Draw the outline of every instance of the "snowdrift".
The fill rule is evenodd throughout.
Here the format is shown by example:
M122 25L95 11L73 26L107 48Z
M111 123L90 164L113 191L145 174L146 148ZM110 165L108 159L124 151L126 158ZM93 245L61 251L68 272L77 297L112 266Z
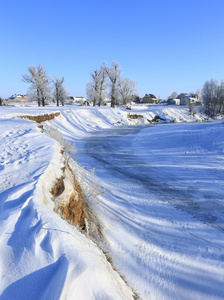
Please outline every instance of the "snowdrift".
M191 117L186 107L178 107L138 105L127 108L91 107L1 107L0 112L0 179L0 241L1 245L0 264L0 299L134 299L139 295L140 299L223 299L223 253L223 233L220 229L200 220L200 216L192 217L190 211L174 207L179 205L170 199L160 200L159 182L163 182L168 186L173 197L181 194L173 184L172 178L179 179L179 190L186 188L186 182L195 194L192 181L199 182L206 194L206 186L202 182L200 176L192 171L185 182L183 164L185 155L191 153L188 162L189 168L196 170L201 163L201 169L207 169L207 183L211 185L210 176L221 194L221 179L222 166L216 173L218 160L222 159L224 137L221 133L221 127L211 127L207 132L202 126L199 133L198 127L166 127L149 130L153 123L186 123L212 121L200 112ZM65 171L65 163L61 145L46 133L56 128L70 142L77 142L77 162L71 160L71 169L78 164L82 165L82 172L89 174L88 168L97 167L97 177L108 191L107 195L99 196L93 207L97 220L102 226L102 240L95 238L96 243L77 226L72 225L61 217L57 201L64 201L67 196L74 194L72 176ZM55 200L52 190L62 177L65 182L61 199ZM41 127L33 121L23 118L27 116L41 120L46 119L46 123L41 123ZM214 148L206 147L206 131ZM198 200L201 201L201 194L197 190ZM199 157L203 152L206 156L203 160ZM214 213L218 219L219 215L214 209ZM129 128L137 128L132 133ZM200 148L196 142L200 140ZM219 137L214 139L217 132ZM49 119L48 115L55 116ZM199 160L197 165L196 154ZM99 151L101 156L97 158Z
M111 266L103 253L92 241L87 238L75 227L70 225L59 217L52 209L53 205L50 198L50 191L61 172L60 148L54 140L42 134L33 122L16 118L1 118L1 151L0 224L1 233L0 238L1 247L0 290L0 299L110 299L132 299L132 292Z

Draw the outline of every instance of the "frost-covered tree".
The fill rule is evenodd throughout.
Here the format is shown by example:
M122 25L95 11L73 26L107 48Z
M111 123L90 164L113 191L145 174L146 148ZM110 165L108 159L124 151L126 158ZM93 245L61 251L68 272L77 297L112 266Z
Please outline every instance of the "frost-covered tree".
M224 80L222 80L220 86L220 112L221 110L223 114L224 110Z
M29 88L27 94L28 92L28 100L31 102L36 102L34 101L38 102L38 100L37 91L32 89L31 87ZM40 106L39 103L38 105Z
M99 97L99 93L100 75L100 71L96 69L90 73L92 80L92 81L87 84L87 88L86 90L88 98L93 102L93 106L95 106Z
M185 100L185 102L186 106L189 108L189 112L192 116L193 115L198 112L197 111L197 110L194 102L190 100L192 99L189 98Z
M198 99L201 99L201 89L197 89L196 93L198 97Z
M106 86L107 77L106 68L106 64L107 63L103 62L100 68L100 73L99 90L99 101L98 105L101 106L102 103L105 98L107 93L106 94L106 90L107 84Z
M223 79L218 87L218 93L217 98L218 98L217 100L216 113L224 113L224 81Z
M64 106L67 96L67 92L63 86L64 78L63 76L61 79L56 78L55 77L53 81L54 87L53 95L56 101L58 107L61 102L62 107L63 106Z
M177 92L173 92L169 97L169 98L173 99L177 99L175 98L179 95L178 94Z
M106 72L108 76L110 83L110 91L111 103L111 107L113 107L114 109L116 102L117 104L119 100L118 96L119 94L118 90L120 77L121 71L120 66L118 62L113 62L112 66L111 68L107 67L106 70Z
M210 115L214 115L216 112L216 106L218 102L218 92L219 88L218 85L218 81L214 79L209 80L211 81L206 81L204 85L203 84L202 95L205 106L206 112Z
M100 70L97 69L93 70L90 74L92 79L93 80L88 83L87 84L86 88L86 92L88 99L92 101L94 107L97 103L100 107L105 97L106 82L107 76L105 63L102 63Z
M88 100L92 102L93 104L95 97L95 91L93 86L93 82L88 82L86 86L86 93Z
M88 99L92 101L94 106L98 104L100 107L107 95L107 90L109 87L109 95L111 99L111 107L115 107L116 104L119 104L120 100L124 104L128 103L134 99L134 94L136 93L135 88L135 81L128 79L130 78L125 78L121 79L120 77L121 71L119 63L113 61L112 67L107 67L105 62L103 62L99 70L97 69L90 73L93 80L87 84L86 88L86 92Z
M45 101L49 96L51 92L52 88L50 86L51 81L50 77L47 73L46 68L40 65L38 66L29 66L28 68L29 74L25 74L21 77L24 82L31 83L31 90L35 91L36 96L37 98L38 106L45 106Z
M220 113L224 113L224 83L223 79L219 85L218 81L214 79L209 80L211 81L206 81L203 87L202 92L202 96L205 106L206 113L212 116Z
M135 86L136 82L127 78L120 78L118 86L118 88L121 98L122 104L125 105L133 100L133 95L134 95L136 91L135 90Z

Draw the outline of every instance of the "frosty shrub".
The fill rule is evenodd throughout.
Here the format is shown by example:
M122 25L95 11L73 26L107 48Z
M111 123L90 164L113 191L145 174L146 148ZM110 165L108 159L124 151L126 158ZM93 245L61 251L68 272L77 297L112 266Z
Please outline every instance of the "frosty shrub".
M106 189L102 188L101 187L100 181L95 174L95 169L89 171L85 168L79 166L77 162L71 159L70 166L81 188L82 192L85 202L86 228L87 236L92 239L97 243L102 240L102 233L101 224L98 217L95 208L97 204L98 206L99 200L99 196L106 193Z
M92 238L95 241L100 240L102 235L101 225L94 211L95 206L99 203L99 196L106 193L106 189L102 188L101 187L100 181L95 174L95 169L89 171L85 168L81 167L74 159L74 155L76 151L75 143L71 143L67 140L64 139L61 133L58 129L53 126L45 125L45 133L49 136L57 141L62 147L63 152L61 156L63 165L67 165L74 175L81 188L82 194L84 198L85 205L84 206L86 230L88 236Z
M63 145L65 152L66 163L69 163L70 158L75 155L75 154L77 151L75 144L75 142L72 143L67 140L64 140L62 145Z
M67 140L63 138L63 136L59 130L55 127L45 127L46 131L46 134L57 141L63 148L64 152L64 156L66 161L66 163L68 163L71 157L74 156L77 151L75 144L75 142L72 143Z
M63 144L63 140L64 140L62 135L59 130L55 127L45 126L45 133L50 137L54 139L60 144L62 145Z
M71 167L74 174L81 187L83 195L84 196L86 201L90 204L97 204L97 196L104 194L106 191L106 189L102 189L100 184L100 180L96 177L94 168L91 172L82 167L78 165L78 163L73 160L70 163L70 159L74 156L77 151L76 146L75 148L75 143L72 143L65 139L63 137L60 131L55 127L50 126L52 127L45 127L46 133L49 136L54 139L62 146L64 151L65 163L69 163L70 167Z
M96 205L98 202L97 197L106 193L106 189L102 188L100 182L100 181L95 174L95 168L90 171L78 165L78 163L74 161L72 161L71 166L73 172L82 189L83 195L87 203Z

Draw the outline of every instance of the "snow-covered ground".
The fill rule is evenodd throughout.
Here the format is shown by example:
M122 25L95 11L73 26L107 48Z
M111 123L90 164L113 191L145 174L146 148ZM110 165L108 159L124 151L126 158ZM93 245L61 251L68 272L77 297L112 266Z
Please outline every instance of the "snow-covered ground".
M206 118L199 113L192 117L184 107L153 106L132 106L132 110L118 109L68 106L63 108L49 107L1 107L0 112L0 132L1 136L0 167L1 184L0 189L0 241L1 245L0 264L0 299L132 299L134 290L140 299L224 299L224 202L223 198L224 192L223 182L224 178L224 125L221 120L201 123ZM61 115L53 120L44 123L45 133L51 128L56 128L71 142L75 141L77 149L75 158L87 174L93 168L103 188L107 188L107 193L99 196L91 206L103 233L93 241L62 219L53 211L49 191L60 171L61 155L60 148L56 141L41 132L36 123L18 118L19 115L36 115L59 111ZM149 124L156 116L161 117L160 124ZM103 253L107 253L110 264ZM129 115L136 115L132 119Z

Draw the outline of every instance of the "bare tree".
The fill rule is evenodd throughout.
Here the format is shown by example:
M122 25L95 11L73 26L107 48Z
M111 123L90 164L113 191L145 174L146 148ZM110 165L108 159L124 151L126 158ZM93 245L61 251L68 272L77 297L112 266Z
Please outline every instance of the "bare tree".
M101 65L100 70L96 69L91 73L92 81L87 84L86 89L86 93L88 98L92 101L94 106L98 104L100 107L102 103L107 94L107 88L109 87L110 91L111 105L114 108L116 104L118 104L121 99L123 105L133 100L135 92L135 81L133 81L128 78L121 79L120 77L121 71L119 63L113 61L112 68L106 67L105 61Z
M39 65L40 66L30 66L28 67L29 75L25 74L21 77L24 82L31 83L31 89L35 91L36 91L37 100L38 102L38 106L45 106L45 101L48 97L51 91L51 87L50 86L51 80L49 74L48 76L46 70L43 66Z
M224 83L223 79L219 85L218 81L214 79L209 80L211 81L206 81L204 85L202 90L202 94L203 100L205 104L206 113L211 116L216 115L220 113L224 113Z
M100 71L99 71L96 69L90 73L92 78L92 81L87 84L86 89L86 93L88 98L93 102L93 106L95 106L99 97L99 89L100 75Z
M173 92L170 96L169 98L176 99L176 98L178 95L178 93L177 92Z
M100 70L98 70L96 69L91 72L92 81L88 83L87 82L86 91L87 97L93 102L93 106L95 106L97 103L100 107L106 94L105 89L106 91L106 84L107 76L105 62L101 65Z
M31 87L30 87L27 92L28 96L28 100L31 102L37 101L38 103L38 100L37 91L32 89ZM39 103L38 105L40 106Z
M93 106L95 106L99 97L99 92L100 76L100 71L96 69L90 73L92 78L92 90L93 102Z
M98 104L100 107L105 97L106 93L105 91L106 87L107 76L106 69L106 64L107 63L103 62L100 68L100 73L99 90L99 102Z
M110 81L110 91L111 103L111 107L115 108L116 100L118 101L118 87L120 76L121 71L119 67L121 67L120 66L118 62L113 62L112 67L113 68L106 68L106 72Z
M93 86L93 82L88 82L86 86L86 93L88 100L91 100L89 101L94 102L95 96L95 91Z
M189 112L192 116L193 115L198 112L197 111L197 110L195 106L195 102L191 100L190 96L189 98L185 100L185 102L186 106L189 108Z
M54 92L53 94L56 100L57 105L58 107L61 102L62 106L64 106L65 101L67 97L67 93L63 86L64 78L63 76L61 79L56 78L55 77L53 82L54 86Z
M125 105L133 100L133 96L136 91L135 90L135 86L136 82L127 78L120 78L118 86L119 86L119 92L121 96L122 104Z
M2 106L2 98L0 96L0 106Z
M199 100L200 98L201 100L201 89L197 89L196 94Z
M219 86L218 84L217 91L217 97L216 110L216 114L219 113L223 113L224 111L224 80L221 80L221 82Z
M218 102L218 81L214 79L209 80L211 81L206 81L204 85L203 84L202 94L203 100L205 104L206 113L207 113L210 115L214 115L216 112L216 106Z

